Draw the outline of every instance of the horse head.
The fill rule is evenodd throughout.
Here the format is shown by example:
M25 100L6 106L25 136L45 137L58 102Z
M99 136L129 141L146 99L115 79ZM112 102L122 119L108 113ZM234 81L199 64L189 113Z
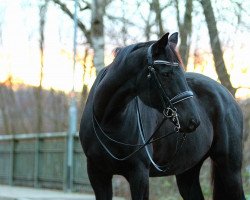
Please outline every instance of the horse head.
M199 126L200 122L199 116L195 105L194 94L190 89L186 81L184 69L183 69L181 60L178 54L175 50L178 40L178 33L174 33L169 37L168 33L156 42L146 45L143 58L139 56L139 53L137 59L142 59L143 70L141 70L137 77L136 86L137 93L140 99L147 105L156 109L171 120L178 130L185 132L192 132Z

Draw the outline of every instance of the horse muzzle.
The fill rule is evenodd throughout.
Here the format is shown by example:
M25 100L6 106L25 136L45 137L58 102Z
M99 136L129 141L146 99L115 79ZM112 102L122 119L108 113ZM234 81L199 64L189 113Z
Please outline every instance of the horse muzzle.
M199 127L200 123L201 122L197 119L191 118L188 122L186 126L181 126L180 128L180 132L189 133L193 132L194 131Z

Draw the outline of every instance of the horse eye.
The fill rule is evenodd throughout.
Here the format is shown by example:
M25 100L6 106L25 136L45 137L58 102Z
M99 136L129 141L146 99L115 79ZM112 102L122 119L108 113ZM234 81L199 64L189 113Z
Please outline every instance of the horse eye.
M167 78L170 77L170 72L165 72L161 74L163 75L162 76Z

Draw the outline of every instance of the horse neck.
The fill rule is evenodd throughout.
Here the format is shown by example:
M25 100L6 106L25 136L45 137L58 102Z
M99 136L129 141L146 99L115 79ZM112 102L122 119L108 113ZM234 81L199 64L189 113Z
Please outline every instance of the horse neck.
M115 116L117 117L120 112L121 114L124 109L125 109L127 104L135 95L132 82L127 80L127 79L124 75L122 76L108 71L104 78L101 81L97 87L95 91L94 102L94 112L97 118L103 123L109 121Z

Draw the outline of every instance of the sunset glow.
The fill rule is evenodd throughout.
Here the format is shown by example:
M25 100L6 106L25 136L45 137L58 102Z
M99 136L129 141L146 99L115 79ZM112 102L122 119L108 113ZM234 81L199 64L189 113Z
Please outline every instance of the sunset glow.
M23 51L16 49L16 51L11 53L2 51L0 53L0 65L2 66L0 69L0 81L4 82L10 75L13 79L13 84L18 84L22 83L34 86L38 86L40 73L40 58L39 51L30 49ZM47 89L52 88L56 90L61 90L67 92L71 91L73 83L72 76L73 78L73 62L72 53L64 50L50 48L46 50L44 68L44 72L43 87ZM233 54L234 52L229 50L225 52L224 57L228 67L230 66L229 70L231 75L231 79L233 86L237 88L242 87L237 93L237 97L250 97L250 89L249 72L250 66L244 58L246 56L247 50L242 48L241 54ZM90 56L85 64L86 68L86 73L84 77L83 62L77 62L76 66L74 83L76 91L81 91L83 83L83 75L85 83L91 86L95 78L93 70L91 67L92 63ZM194 59L190 58L188 67L188 71L192 71L204 74L216 80L218 79L213 65L212 54L203 54L201 63L194 65ZM111 52L106 59L107 65L112 59Z
M38 16L38 10L30 9L23 10L21 6L11 1L1 1L6 3L5 16L8 21L3 26L2 42L0 46L0 82L4 82L10 77L12 77L13 84L25 84L35 86L39 85L40 71L40 58L38 26L39 17ZM79 45L74 80L73 79L73 25L72 21L55 7L50 7L47 14L45 36L44 75L42 85L45 89L50 89L61 90L67 92L71 91L74 83L76 91L81 91L83 84L83 78L85 83L91 86L95 78L92 60L93 53L89 55L86 63L83 63L84 45ZM250 97L250 65L249 61L250 43L250 39L249 34L239 36L235 43L242 44L244 40L244 45L236 45L224 49L224 58L233 86L238 89L236 96L240 98ZM191 56L187 69L193 71L204 74L216 80L218 79L214 67L212 54L207 50L201 50L198 61ZM108 46L106 51L105 64L112 62L112 48L116 48ZM30 31L30 26L37 31ZM84 65L87 68L84 75ZM82 44L80 39L79 44Z

